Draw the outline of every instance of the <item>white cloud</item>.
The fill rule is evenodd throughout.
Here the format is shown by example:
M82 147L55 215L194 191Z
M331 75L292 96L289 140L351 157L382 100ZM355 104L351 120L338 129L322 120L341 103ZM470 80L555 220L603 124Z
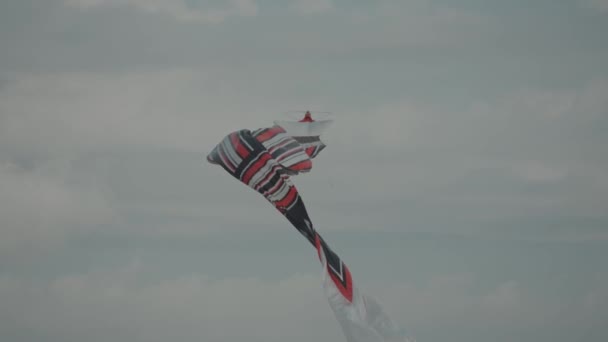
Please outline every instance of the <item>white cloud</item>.
M575 215L602 215L608 183L602 161L577 158L586 141L575 138L599 119L606 102L606 82L597 81L580 90L550 92L529 90L506 95L494 101L474 104L467 110L455 111L409 99L368 110L343 109L349 116L338 115L336 123L324 137L330 147L314 162L316 171L295 180L318 224L325 229L427 229L454 225L454 213L469 227L505 216L565 212ZM164 149L198 154L200 158L227 133L236 129L260 127L271 122L268 106L249 104L269 101L264 93L244 92L253 85L232 82L233 74L199 69L183 69L158 72L135 72L119 74L71 73L22 76L0 90L0 148L11 158L68 160L83 153L99 151L127 151L131 148ZM188 218L170 225L148 226L145 232L191 234L204 231L198 227L207 217L210 229L222 220L240 227L241 218L229 214L233 208L251 208L248 203L255 202L256 210L244 217L261 222L272 216L278 223L283 221L279 214L275 216L264 200L213 166L202 165L196 178L176 180L173 187L158 188L158 178L141 176L139 185L129 187L134 194L116 203L132 214ZM178 181L201 184L200 194L187 200L159 200L151 197L151 193L185 188ZM536 194L522 190L531 183L555 189ZM364 216L348 214L353 210L365 206L370 212ZM564 130L578 129L577 135L563 135ZM272 107L280 109L281 100L277 95ZM228 192L212 196L213 190L222 188ZM408 216L408 228L403 227L404 209ZM362 175L370 177L370 181L360 182Z
M0 256L3 262L11 263L25 261L32 257L38 256L49 249L62 243L70 233L89 229L99 224L112 222L116 214L102 191L93 184L87 186L71 184L66 181L65 165L48 165L32 170L24 170L12 163L0 161Z
M21 70L123 70L143 67L161 68L170 66L221 64L258 65L273 65L273 69L265 71L267 76L281 73L275 63L289 64L289 69L301 71L291 78L302 77L301 67L304 60L312 62L327 58L343 57L352 60L368 54L389 56L409 50L429 53L428 47L443 48L471 43L475 46L479 44L479 37L487 32L488 19L474 13L452 10L422 11L406 7L389 15L378 14L376 4L364 10L352 10L348 7L340 8L323 0L286 2L283 15L270 15L258 20L245 19L258 14L258 5L252 0L214 1L210 2L148 0L59 0L69 7L54 10L55 16L34 22L31 30L7 30L4 64L12 71L16 66ZM196 24L226 22L239 23L225 30L198 30ZM299 15L298 13L322 13L327 15Z
M28 332L33 336L43 336L45 340L78 341L136 340L155 341L180 340L237 341L246 336L248 341L282 341L287 337L293 341L307 341L324 337L340 340L340 331L322 294L319 276L297 275L278 281L272 281L255 278L239 278L215 279L199 274L186 275L150 282L144 281L146 266L136 262L121 269L92 271L88 273L61 277L45 283L32 283L18 278L0 277L0 297L2 302L0 316L5 318L0 323L3 332Z
M514 163L513 168L514 174L524 180L531 182L556 182L562 180L567 176L568 172L566 169L560 169L538 161L526 161L528 162Z
M239 125L237 118L246 121L240 113L230 116L230 107L222 111L221 102L213 102L213 92L201 99L201 92L205 95L206 87L213 88L216 81L205 74L189 70L171 71L107 75L91 73L73 73L24 76L0 92L2 119L0 142L5 146L11 146L15 149L33 148L40 152L55 154L64 151L90 150L112 146L145 146L199 150L206 143L213 143L221 138L219 131L227 131Z
M414 285L414 282L398 282L391 284L375 284L368 292L379 299L389 313L406 328L416 331L432 331L438 329L465 329L469 330L484 327L485 331L529 331L547 329L547 322L553 321L567 309L567 304L551 302L527 289L524 284L514 280L508 280L484 290L479 288L479 279L471 274L447 274L447 275L431 277L426 283ZM584 293L572 296L579 304L584 301ZM601 303L602 309L606 309L606 305Z
M464 46L472 42L478 43L492 24L491 18L480 14L462 10L430 6L430 9L403 1L391 4L376 4L370 9L338 9L322 2L301 0L304 6L295 5L291 8L297 13L326 13L331 14L311 24L306 23L306 17L296 22L307 30L296 30L282 31L275 35L284 35L281 39L291 52L308 55L315 53L330 56L338 55L348 59L361 55L375 55L381 58L383 52L388 56L401 49L426 49L430 47L443 47ZM340 23L336 29L336 22Z
M608 183L602 161L579 158L581 147L592 153L577 136L599 119L607 97L605 82L598 81L580 90L560 91L522 91L456 111L410 99L368 110L345 108L324 138L330 147L314 162L317 171L294 180L322 229L426 229L449 226L454 230L454 214L468 227L513 215L567 212L573 215L602 215ZM126 152L136 147L198 154L200 158L228 132L236 129L260 127L270 123L273 116L266 103L271 101L277 112L292 105L277 95L272 98L248 81L234 82L235 73L197 69L182 69L157 72L135 72L119 74L70 73L21 76L0 91L0 147L10 158L59 159L68 160L83 153L112 150ZM145 232L191 234L204 231L198 228L206 216L217 229L220 219L239 227L244 217L260 222L272 217L278 224L283 218L273 213L264 200L213 166L202 165L191 178L172 181L172 187L159 188L160 172L153 177L143 167L136 187L126 183L127 176L118 181L134 193L125 198L118 198L118 205L132 214L187 218L171 225L148 226ZM175 193L172 200L165 200L161 192L184 189L187 182L201 184L198 196L192 190L188 201ZM253 202L257 209L241 217L230 215L232 208L248 208ZM531 183L541 184L544 192L537 194L522 190ZM367 215L351 215L353 208L368 209ZM564 130L578 129L576 134L563 135ZM128 162L132 166L143 157L139 156ZM219 196L211 189L226 189ZM408 217L407 228L403 224L404 212ZM361 176L370 177L370 181L361 182Z
M540 146L548 150L552 150L563 136L558 129L572 129L578 126L588 126L594 120L602 117L608 104L608 80L598 80L578 89L558 90L526 89L504 94L496 99L471 103L468 109L456 111L437 105L406 98L402 102L388 103L367 112L351 112L348 116L357 118L340 124L348 125L352 135L363 136L373 144L384 147L416 148L439 144L453 147L496 146L518 143L523 139L525 143L534 142L535 147L544 139L551 139Z
M303 15L312 14L324 13L332 10L334 7L332 0L296 0L292 2L291 7L295 12Z
M602 12L608 11L608 0L580 0L580 2L583 7L595 10Z
M23 337L41 336L50 341L78 341L137 340L154 341L181 340L240 341L245 335L249 341L305 341L316 340L343 341L343 336L321 290L320 275L295 275L279 280L268 280L257 278L230 278L218 279L199 274L192 274L147 281L149 274L158 274L154 267L135 260L123 268L93 271L60 277L47 281L32 282L22 278L7 276L0 277L0 328L7 333L21 333ZM591 292L575 297L577 311L569 312L567 303L540 301L514 281L507 281L487 291L473 291L477 280L470 275L458 274L437 277L422 285L400 282L374 285L370 290L362 289L365 293L377 298L394 320L409 331L426 331L438 329L476 329L480 327L489 332L500 330L516 331L545 330L548 322L567 318L572 328L584 328L585 322L575 320L607 309L605 288L597 287Z
M598 80L580 89L546 91L531 89L501 96L495 100L472 104L466 110L455 110L410 99L365 111L348 111L348 119L342 119L328 132L327 139L332 156L317 162L324 175L312 174L301 180L314 194L321 193L326 185L318 185L308 179L340 189L314 199L324 205L315 207L316 213L333 226L377 227L380 221L384 226L403 227L399 217L408 216L408 227L454 227L458 219L470 220L467 226L491 225L514 216L569 215L584 217L605 217L605 211L598 204L608 201L606 163L598 144L597 129L606 123L604 115L608 96L604 82ZM363 217L348 214L359 199L371 212ZM351 202L343 211L337 203L345 201L339 198L348 198ZM339 212L342 222L329 218ZM359 179L362 174L370 179L363 182ZM587 134L596 135L592 140Z
M199 6L188 6L187 1L179 0L170 1L160 0L65 0L65 4L72 7L76 7L84 10L88 10L104 6L117 7L124 7L126 6L138 9L148 13L158 13L170 15L181 21L192 21L212 23L222 23L226 18L236 16L255 16L257 13L257 6L254 0L232 0L224 1L224 6L216 7L204 3Z

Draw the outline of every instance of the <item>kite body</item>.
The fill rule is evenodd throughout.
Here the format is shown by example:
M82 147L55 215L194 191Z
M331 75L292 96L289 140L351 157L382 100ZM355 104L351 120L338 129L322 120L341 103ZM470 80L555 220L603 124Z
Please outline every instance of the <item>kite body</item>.
M228 173L261 194L279 210L311 243L315 244L315 234L304 204L296 188L290 179L290 175L296 175L302 172L308 172L312 167L312 161L301 145L294 139L287 135L281 127L275 126L253 131L245 129L228 134L211 152L207 157L208 162L222 166Z
M207 159L210 163L219 165L234 177L262 195L315 247L323 269L323 286L330 305L340 323L348 342L399 342L409 341L402 332L397 328L374 300L360 294L353 284L350 271L340 258L327 244L314 228L302 199L291 180L292 176L308 172L312 169L312 160L326 147L319 137L321 132L330 123L313 121L308 111L305 118L297 122L278 122L272 127L253 130L243 129L229 134L208 154Z

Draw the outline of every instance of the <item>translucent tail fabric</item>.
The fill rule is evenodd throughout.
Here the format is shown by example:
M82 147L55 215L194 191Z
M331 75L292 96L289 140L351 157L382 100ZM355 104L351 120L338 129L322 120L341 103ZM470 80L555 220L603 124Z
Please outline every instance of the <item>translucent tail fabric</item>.
M326 254L322 245L317 247L322 267L322 283L324 292L328 300L330 306L343 330L347 342L416 342L413 338L408 337L403 329L400 329L389 317L383 310L376 300L371 297L361 294L355 285L351 283L352 296L350 300L343 294L335 280L331 275Z

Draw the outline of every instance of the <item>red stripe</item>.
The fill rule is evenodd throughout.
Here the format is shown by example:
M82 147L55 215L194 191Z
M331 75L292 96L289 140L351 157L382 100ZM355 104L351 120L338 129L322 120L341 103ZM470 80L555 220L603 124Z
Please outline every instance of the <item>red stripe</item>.
M307 148L306 149L306 153L311 157L313 157L313 155L315 151L315 146L311 146Z
M277 202L275 202L275 206L280 207L286 208L287 207L294 201L297 195L297 191L295 187L291 186L288 192L285 197Z
M267 141L279 133L284 132L285 132L282 128L277 126L277 127L268 128L268 129L256 137L257 140L261 142Z
M289 167L291 169L295 171L309 170L312 168L312 164L311 160L308 159L303 161Z
M245 184L249 184L249 182L253 176L254 175L271 159L271 155L267 153L264 153L261 158L259 158L253 165L252 164L244 175L242 180Z
M240 141L240 139L238 135L238 133L232 133L230 137L232 144L234 148L241 158L246 159L249 154L248 150L245 147Z

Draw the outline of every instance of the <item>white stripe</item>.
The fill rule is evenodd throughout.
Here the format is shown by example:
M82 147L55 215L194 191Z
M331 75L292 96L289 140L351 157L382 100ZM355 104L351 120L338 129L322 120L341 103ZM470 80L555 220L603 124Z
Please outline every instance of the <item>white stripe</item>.
M303 151L299 150L291 150L290 151L286 151L286 152L281 154L276 157L277 161L282 164L287 160L290 160L298 157L298 155L305 154L307 154Z
M273 166L270 173L268 173L262 177L261 178L259 182L260 183L254 184L253 188L256 190L265 187L274 176L277 172L276 170L276 166Z
M235 165L239 165L238 164L234 159L230 153L231 147L227 141L230 138L226 137L221 143L222 149L227 158Z
M287 155L282 156L282 160L279 161L283 162L287 162L287 161L296 159L301 158L308 159L308 155L306 154L304 150L299 150L294 152L292 149L293 154Z
M251 179L248 185L255 189L256 189L256 184L260 181L264 179L264 177L270 173L275 165L277 165L276 161L272 160L274 159L269 159L266 164L260 169L256 173Z
M328 263L327 265L337 274L342 282L344 282L343 268L343 264L341 260L340 259L339 265L340 263L340 271L337 270L332 267L331 264Z
M297 197L292 203L287 209L288 210L290 210L297 202ZM295 196L298 197L300 195L298 194Z
M247 141L242 135L242 132L239 132L239 137L241 137L243 138L239 140L244 143L249 149L249 150L253 151L254 150Z
M300 145L297 145L297 146L287 149L278 155L277 158L285 158L286 155L291 155L295 153L298 153L298 151L304 151Z
M294 165L302 161L308 160L310 158L309 157L305 152L301 151L290 156L285 159L279 161L281 164L287 167Z
M286 181L287 180L286 177L281 176L281 179L274 185L269 189L262 194L266 197L270 195L275 193Z
M223 147L219 146L218 154L223 164L229 169L233 172L235 171L235 168L226 156L226 155L223 151Z
M285 182L283 182L280 186L279 188L274 191L270 192L267 196L268 199L273 202L278 200L279 198L280 200L279 194L284 191L287 186Z
M225 150L226 150L230 158L234 161L235 165L239 165L242 160L238 155L235 150L235 148L232 144L230 140L230 137L227 137L223 142Z
M285 139L291 138L289 136L284 133L277 133L275 136L268 140L266 140L263 144L267 149L271 149L276 145L280 143Z
M270 153L276 153L274 152L288 145L293 141L296 141L292 139L285 139L285 141L284 141L279 144L278 144L271 148L269 150Z
M288 192L290 187L288 183L286 182L284 182L281 188L273 194L272 193L269 197L272 202L276 202L282 199L286 196Z

